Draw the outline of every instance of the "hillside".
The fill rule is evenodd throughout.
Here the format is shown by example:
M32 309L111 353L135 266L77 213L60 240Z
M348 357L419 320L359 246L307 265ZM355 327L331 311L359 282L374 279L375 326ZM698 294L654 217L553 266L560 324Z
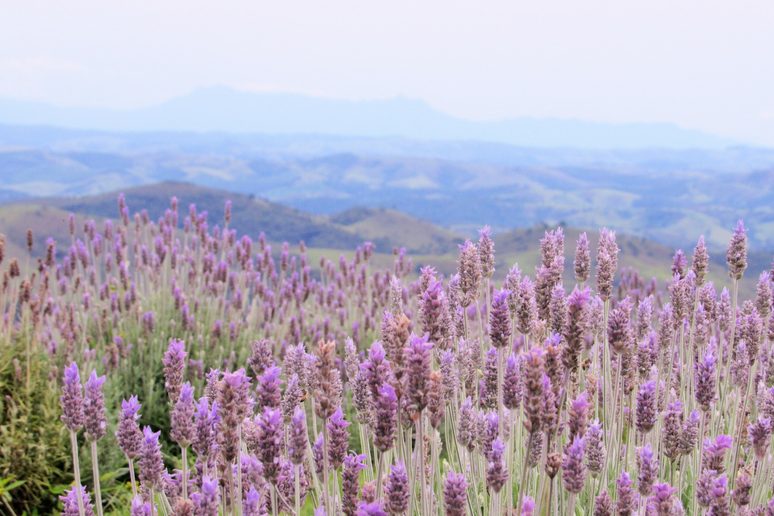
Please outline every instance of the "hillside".
M527 149L517 156L513 147L506 164L496 164L498 149L491 148L493 157L487 163L485 147L468 155L441 149L437 152L460 160L399 155L324 154L338 147L325 140L276 143L282 156L274 156L269 144L260 151L229 155L219 153L235 149L224 143L223 151L217 142L230 139L225 135L213 136L211 148L204 135L181 147L186 152L169 151L162 141L154 151L155 139L150 135L143 152L103 152L26 148L0 148L0 203L26 198L96 195L171 181L186 182L205 187L259 197L317 215L332 215L356 207L378 208L386 207L470 236L487 223L497 232L544 223L593 228L609 225L626 234L643 237L670 246L684 246L702 233L713 250L722 252L739 217L746 221L752 250L774 250L774 153L764 150L735 149L713 152L668 152L660 150L629 152L536 151ZM417 143L413 151L428 154L436 152ZM109 135L91 135L109 148ZM0 132L0 144L16 141ZM248 141L233 137L236 148ZM379 142L373 141L368 150L376 152Z
M391 267L393 247L405 247L412 258L416 270L425 265L432 265L447 277L457 269L458 244L464 241L463 235L392 209L351 208L329 216L315 215L263 199L183 183L167 182L124 190L126 201L132 212L147 209L153 219L162 216L172 196L178 196L182 219L187 213L189 204L196 204L198 212L207 211L210 225L223 224L225 200L232 200L232 218L229 227L255 238L263 231L272 243L288 242L295 248L301 239L308 245L311 263L318 263L321 256L336 258L340 253L349 256L363 241L372 241L376 246L378 267ZM35 237L33 257L44 253L46 237L52 236L58 243L58 252L64 252L70 241L67 222L70 211L75 213L78 233L86 219L118 218L116 192L107 194L74 198L41 198L0 205L0 231L7 236L9 256L26 258L26 229L32 229ZM557 227L540 224L527 228L517 228L494 235L496 250L496 280L502 280L510 267L516 262L525 274L533 275L540 262L540 240L546 231ZM620 248L619 268L634 267L644 278L656 277L662 285L669 279L674 248L640 237L632 237L617 231L617 241ZM748 272L742 282L742 292L753 293L759 272L770 269L770 254L761 252L750 252ZM582 229L563 225L565 236L566 283L573 284L572 263L575 246ZM726 273L725 253L712 251L709 279L720 287L732 285ZM598 229L587 230L594 256L598 238ZM690 257L696 240L684 242L682 248Z

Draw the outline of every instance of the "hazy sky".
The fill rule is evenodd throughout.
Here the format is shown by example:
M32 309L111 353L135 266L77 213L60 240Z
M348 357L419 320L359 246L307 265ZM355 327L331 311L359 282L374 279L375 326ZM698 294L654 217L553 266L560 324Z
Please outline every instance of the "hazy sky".
M399 95L426 100L437 109L462 118L489 120L522 116L571 118L617 122L665 121L722 135L774 146L774 2L655 0L645 2L576 0L546 1L304 1L159 1L92 2L72 0L65 2L4 2L0 19L0 97L41 100L61 105L131 107L155 104L202 86L222 84L245 90L298 92L345 99L387 98Z

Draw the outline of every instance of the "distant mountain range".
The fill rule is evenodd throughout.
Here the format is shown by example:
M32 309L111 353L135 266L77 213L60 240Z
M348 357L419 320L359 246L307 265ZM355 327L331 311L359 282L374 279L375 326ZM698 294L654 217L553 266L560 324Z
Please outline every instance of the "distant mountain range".
M150 107L127 110L73 107L58 107L38 102L0 99L0 123L19 125L43 125L82 129L117 131L177 131L243 133L258 133L270 135L319 135L370 138L398 137L438 141L481 141L533 147L571 147L583 149L686 148L721 149L739 142L667 123L640 123L618 124L549 118L539 119L526 117L490 122L477 122L452 117L434 109L425 102L401 97L385 100L351 101L313 97L297 94L240 92L223 86L198 89L187 95Z

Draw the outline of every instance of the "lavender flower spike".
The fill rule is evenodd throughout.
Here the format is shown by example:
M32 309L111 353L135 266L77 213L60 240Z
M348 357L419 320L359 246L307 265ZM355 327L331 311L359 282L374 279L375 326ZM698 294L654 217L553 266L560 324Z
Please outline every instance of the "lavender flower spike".
M490 314L490 336L492 344L495 348L502 348L510 344L511 330L511 323L508 302L508 297L509 293L506 289L495 292L492 302Z
M291 462L295 465L301 465L306 455L308 440L308 435L305 412L300 407L296 407L295 411L292 417L291 424L289 428L290 434L288 440L288 456Z
M89 495L84 486L79 487L75 486L70 489L65 491L65 495L58 498L63 502L63 509L62 516L80 516L78 491L80 488L80 498L83 502L85 516L94 516L93 510L94 506L90 501Z
M403 461L399 461L396 465L391 466L391 471L385 486L385 508L389 514L395 516L404 514L408 511L410 495L408 477Z
M357 511L355 512L356 516L387 516L387 513L383 509L381 501L376 501L369 503L364 501L360 501Z
M137 422L140 416L138 412L141 406L138 402L137 396L133 396L128 400L122 400L122 409L120 413L118 427L115 433L116 440L119 447L129 460L133 460L139 454L142 437L142 433Z
M394 444L398 403L394 388L386 382L378 390L378 398L376 399L374 429L374 445L382 454L392 448Z
M576 281L580 283L584 283L589 280L591 266L589 244L587 235L585 232L580 235L577 244L574 261L574 269Z
M465 516L467 504L467 488L470 484L467 482L464 474L460 474L450 471L444 484L443 494L444 504L444 512L445 516Z
M84 424L83 401L82 387L81 385L77 363L73 362L65 369L64 380L64 384L62 388L63 394L60 399L63 413L61 419L67 428L71 431L77 432Z
M158 490L163 487L164 469L159 440L160 432L153 433L149 426L143 428L143 439L141 445L139 464L140 472L140 480L150 489Z
M651 494L654 483L658 479L659 465L659 460L655 457L651 445L649 443L640 449L639 460L637 461L638 469L638 491L640 495L647 496Z
M576 435L572 443L567 449L562 461L562 478L565 489L571 493L576 494L580 493L584 489L587 470L583 460L584 454L585 438L578 435Z
M734 231L727 252L727 262L729 269L729 276L736 280L741 279L747 266L747 252L746 248L747 240L747 231L744 227L743 221L739 220L737 227Z
M508 470L505 466L504 456L505 445L501 439L497 438L492 444L492 450L489 459L490 461L486 473L486 481L488 486L494 490L498 494L508 479Z
M183 449L189 446L193 440L195 430L193 420L195 412L193 394L193 388L188 381L182 387L177 401L171 413L171 430L170 435Z
M346 456L343 462L342 479L342 510L346 516L355 516L357 508L360 471L367 467L362 463L366 455L353 455Z
M185 351L185 342L174 338L170 343L169 347L162 361L164 365L165 381L165 386L170 400L172 404L176 403L181 388L185 366L185 359L187 355Z

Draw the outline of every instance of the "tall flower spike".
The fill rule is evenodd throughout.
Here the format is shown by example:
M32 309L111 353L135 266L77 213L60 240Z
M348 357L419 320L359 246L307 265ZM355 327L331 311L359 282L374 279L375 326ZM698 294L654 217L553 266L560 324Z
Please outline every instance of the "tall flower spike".
M94 369L85 385L83 403L84 424L85 434L86 438L91 441L99 441L106 434L107 420L105 415L104 396L102 392L102 387L105 381L105 376L98 377Z
M407 473L403 461L399 461L398 463L392 466L388 479L385 485L385 508L389 514L395 516L404 514L408 511L410 495L409 485Z
M139 476L144 485L151 489L160 490L163 486L163 482L165 470L163 464L159 440L160 432L153 433L150 427L145 426L143 430L143 437L141 445L139 464L140 473Z
M343 462L342 479L342 510L346 516L355 516L357 509L360 471L367 467L363 463L365 455L356 455L352 454L345 457Z
M574 261L574 269L576 281L580 283L584 283L589 280L591 265L589 243L587 235L585 232L580 234L577 244Z
M692 269L695 275L695 283L697 287L701 287L704 283L704 278L708 272L709 258L703 234L699 239L697 245L694 250Z
M523 399L525 415L528 417L524 423L528 430L533 433L539 431L541 427L543 408L543 377L545 374L545 364L544 353L541 348L535 347L527 351L523 364Z
M594 500L594 505L593 516L613 516L613 504L610 496L607 490L603 490Z
M492 444L488 467L486 473L486 479L487 485L494 490L498 494L508 479L508 470L505 464L504 455L505 445L501 439L497 438Z
M644 435L651 431L656 422L658 411L656 403L657 403L655 392L656 388L655 381L652 380L641 385L637 397L636 422L637 430Z
M296 407L295 411L292 417L291 424L289 428L290 434L288 440L288 457L292 464L297 465L302 464L306 455L308 440L308 433L305 412L300 407Z
M577 434L571 445L568 446L562 461L562 479L564 488L571 493L576 494L580 493L585 486L585 481L587 473L587 469L584 463L584 455L585 439Z
M467 488L470 484L467 482L464 474L460 474L450 471L444 483L443 495L444 503L444 510L445 516L463 516L466 514L467 502Z
M317 352L315 356L315 389L314 393L315 411L316 415L323 420L327 420L341 406L341 394L342 388L340 375L335 365L335 341L330 341L326 342L321 340L318 345Z
M675 502L679 502L674 496L678 489L672 487L666 483L661 484L655 484L653 487L653 496L650 500L651 504L655 509L656 516L675 516Z
M421 296L420 314L420 319L423 331L429 336L429 340L439 349L447 349L451 346L450 329L452 325L451 315L449 311L449 305L441 282L432 279L428 287Z
M615 240L615 232L603 228L600 233L600 239L598 247L596 275L599 295L604 301L608 300L612 296L613 280L618 264L618 255L619 249Z
M506 363L506 368L503 380L503 401L505 408L512 411L518 409L521 403L522 389L520 374L520 365L516 353L511 353Z
M330 437L328 451L328 458L330 466L335 470L341 466L346 455L349 435L347 428L350 424L344 417L340 407L330 418L327 424Z
M480 257L477 248L469 239L464 244L459 246L460 250L458 265L459 287L463 295L461 301L461 305L466 308L478 297L478 291L482 276Z
M138 412L141 406L138 402L137 396L131 396L128 402L125 398L122 402L122 409L119 415L119 420L117 429L115 435L117 443L122 452L132 461L139 453L142 439L142 433L137 422L140 416Z
M623 471L620 478L616 480L618 491L618 498L615 505L617 516L631 516L636 513L637 501L637 496L635 491L632 486L632 482L627 472Z
M506 289L495 292L492 302L492 306L490 312L490 336L493 347L500 348L510 345L511 329L511 322L510 313L508 305L508 297L509 293Z
M84 425L83 400L82 388L77 363L73 362L65 368L64 380L64 384L62 388L62 395L60 398L62 413L61 420L70 431L77 431Z
M483 226L485 227L479 230L479 242L478 247L482 273L483 278L489 278L495 273L495 254L494 243L491 237L491 231L489 226Z
M716 359L712 353L712 349L715 345L714 336L710 344L701 361L697 362L696 366L695 381L695 396L697 403L703 412L707 412L715 399L716 387Z
M58 498L63 502L63 509L62 516L79 516L78 494L77 487L74 486L64 492L66 493ZM80 496L83 503L85 516L94 516L94 506L91 502L89 494L86 490L85 486L80 486Z
M406 393L412 406L412 411L417 414L421 412L426 407L429 400L428 393L428 386L431 369L431 354L432 344L428 342L427 336L421 337L412 336L406 354L406 366L408 379L406 389Z
M637 459L638 475L638 491L641 496L649 496L652 492L653 485L658 478L659 466L659 460L655 458L650 442L643 447L639 449L639 455Z
M747 252L746 248L747 242L747 231L744 227L743 221L739 220L737 227L734 231L727 251L727 262L729 269L729 273L730 277L737 280L741 279L747 266Z
M173 339L170 343L169 347L162 361L164 365L165 385L169 398L172 404L176 403L182 384L185 367L185 359L187 355L185 351L185 342L181 340Z
M170 436L183 448L187 447L193 441L195 430L193 420L195 412L193 393L193 388L188 381L182 387L177 401L171 414L171 429Z
M601 425L597 418L590 426L586 435L586 446L587 466L593 477L596 477L602 470L604 466L606 453L603 440L603 433Z

